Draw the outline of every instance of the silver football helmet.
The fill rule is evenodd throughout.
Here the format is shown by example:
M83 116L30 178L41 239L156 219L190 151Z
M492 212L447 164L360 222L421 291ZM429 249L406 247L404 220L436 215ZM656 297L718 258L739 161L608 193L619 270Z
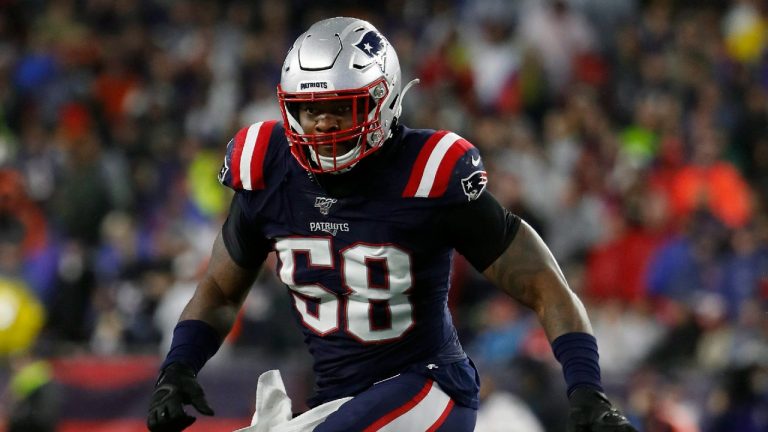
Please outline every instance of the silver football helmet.
M337 17L317 22L296 40L285 59L278 89L278 97L285 127L285 132L293 155L303 168L315 173L337 173L349 170L363 158L378 150L391 135L393 126L400 115L404 93L419 80L413 80L403 90L401 82L401 69L395 50L383 35L369 22L357 18ZM303 130L299 120L298 107L301 103L322 102L339 101L351 104L354 115L353 127L328 133L313 134ZM355 146L341 154L337 152L337 143L348 143L356 139ZM331 156L323 156L318 150L318 146L332 146Z

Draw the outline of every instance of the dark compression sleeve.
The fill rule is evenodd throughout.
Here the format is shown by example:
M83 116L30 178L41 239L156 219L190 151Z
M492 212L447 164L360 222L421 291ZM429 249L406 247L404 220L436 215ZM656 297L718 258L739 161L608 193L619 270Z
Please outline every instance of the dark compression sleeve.
M242 193L236 193L232 200L228 216L222 228L222 237L226 248L231 258L240 266L247 269L257 269L264 261L271 249L269 240L265 238L260 229L258 223L248 218L244 210L244 202L248 198Z
M503 253L514 238L520 226L520 218L500 205L490 193L486 192L475 200L446 210L440 213L436 222L440 233L448 238L454 248L470 262L478 271L482 272L489 266Z

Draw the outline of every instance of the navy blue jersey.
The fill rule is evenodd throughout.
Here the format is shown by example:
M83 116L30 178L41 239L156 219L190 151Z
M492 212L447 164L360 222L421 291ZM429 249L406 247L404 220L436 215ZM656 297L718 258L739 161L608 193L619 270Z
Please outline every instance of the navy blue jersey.
M236 239L224 238L232 256L232 249L267 248L278 254L277 272L293 301L293 312L313 357L318 395L310 404L359 393L374 383L408 370L432 375L459 404L477 407L477 374L460 345L447 305L453 245L451 233L440 230L432 222L446 209L475 200L485 191L487 177L477 149L454 132L399 128L383 149L363 160L348 173L315 177L300 167L291 154L281 122L258 122L238 132L228 145L225 162L219 175L220 182L236 191ZM261 262L238 262L247 267ZM248 255L264 257L261 252Z

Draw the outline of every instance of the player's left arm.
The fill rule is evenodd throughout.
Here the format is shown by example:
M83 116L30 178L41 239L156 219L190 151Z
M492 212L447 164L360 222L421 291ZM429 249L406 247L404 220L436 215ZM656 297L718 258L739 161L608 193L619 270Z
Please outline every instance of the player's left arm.
M555 259L542 239L530 225L521 220L515 237L504 251L483 273L488 279L505 292L535 312L551 343L562 335L573 332L592 333L591 325L584 306L574 292L570 289L562 272Z
M598 348L585 307L569 286L556 260L543 240L530 225L501 206L490 193L486 192L468 202L440 215L440 225L452 232L455 247L463 255L496 286L535 312L551 343L554 354L562 366L571 408L568 428L572 431L600 431L631 432L636 431L621 413L614 408L603 392L598 357Z

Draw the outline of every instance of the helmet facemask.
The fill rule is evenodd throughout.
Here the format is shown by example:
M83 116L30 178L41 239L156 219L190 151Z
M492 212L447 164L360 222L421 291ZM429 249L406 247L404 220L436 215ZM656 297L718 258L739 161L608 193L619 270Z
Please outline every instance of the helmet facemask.
M293 155L303 168L313 173L340 173L351 169L363 158L373 153L391 137L401 111L404 93L415 81L402 88L400 64L395 50L383 35L367 21L348 17L335 17L316 22L294 42L283 64L278 94L287 138ZM339 100L349 102L349 107L358 114L354 121L337 130L308 123L302 125L297 104L334 102Z
M315 92L287 92L278 86L278 96L283 119L286 125L286 136L291 146L291 152L303 168L314 173L340 173L348 171L360 160L377 150L386 138L380 119L381 106L388 100L389 91L386 80L382 78L362 88L345 90L334 90ZM314 121L312 116L329 115L341 125L327 132L314 130ZM322 112L304 114L310 118L305 120L303 124L301 110L312 110L314 106Z

